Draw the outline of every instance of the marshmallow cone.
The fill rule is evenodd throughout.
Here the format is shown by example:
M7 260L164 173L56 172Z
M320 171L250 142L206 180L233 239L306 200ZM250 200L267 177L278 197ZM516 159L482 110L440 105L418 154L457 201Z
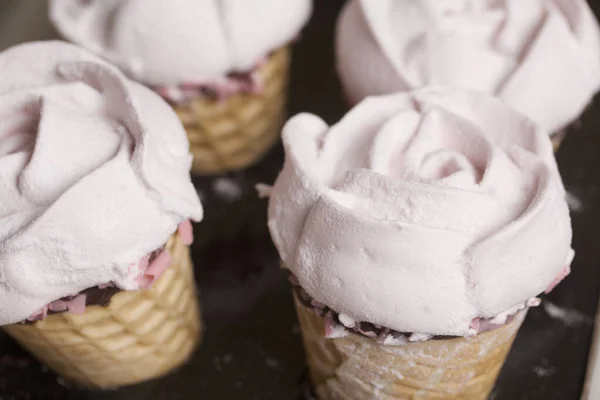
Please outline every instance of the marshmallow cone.
M288 76L290 61L290 51L288 47L283 47L272 54L266 62L258 71L263 84L262 90L258 93L238 93L223 101L204 97L200 97L185 104L174 107L187 132L193 157L192 173L199 175L215 174L244 168L258 161L276 142L280 136L280 131L285 117Z
M322 318L296 300L296 307L302 331L311 377L319 400L398 400L403 399L487 400L526 313L522 312L516 315L512 322L492 331L485 332L471 338L451 338L409 343L399 346L388 346L379 344L373 339L353 334L343 338L329 339L324 338L324 322Z
M2 328L42 363L54 370L57 374L78 385L91 388L107 389L136 383L164 375L187 361L201 340L201 321L192 264L188 248L175 233L169 240L165 248L172 254L172 264L149 289L132 292L122 291L113 296L108 307L90 306L80 315L65 313L49 315L46 319L32 324L14 324Z

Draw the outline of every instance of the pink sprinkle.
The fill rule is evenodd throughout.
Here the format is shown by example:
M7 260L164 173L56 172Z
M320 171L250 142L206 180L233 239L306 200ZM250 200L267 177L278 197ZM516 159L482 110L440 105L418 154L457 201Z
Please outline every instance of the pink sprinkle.
M138 264L137 267L140 274L137 279L138 284L143 288L146 288L152 285L153 280L150 278L146 276L146 271L148 271L148 263L150 260L150 256L149 255L142 257L142 258Z
M170 253L166 250L162 250L146 270L144 274L138 278L138 282L142 288L149 288L164 272L172 263L172 259Z
M473 318L470 324L470 328L473 329L478 332L480 331L480 322L481 322L480 318Z
M254 68L257 69L263 66L267 63L268 59L268 57L266 56L262 56L264 57L259 58L256 63Z
M152 282L149 278L146 277L146 272L148 268L149 264L149 255L145 255L147 256L142 257L136 267L137 268L137 272L139 272L139 275L137 279L138 284L143 288L150 286Z
M132 275L139 271L138 264L132 263L128 266L128 274L131 275Z
M330 315L327 315L324 320L325 338L330 339L340 338L346 336L348 334L345 328L341 326L334 321Z
M564 278L569 275L571 271L570 266L569 264L562 269L552 282L548 288L545 292L547 294L551 292Z
M102 284L98 285L98 288L102 290L103 289L109 288L113 286L113 284L111 283L104 283L106 284Z
M156 92L163 97L168 97L169 92L167 88L165 87L155 87Z
M145 255L147 256L142 257L138 264L138 269L140 272L145 273L148 268L150 255Z
M205 89L212 91L216 97L216 101L223 101L232 96L238 93L250 93L254 94L259 93L263 90L263 82L258 69L268 61L267 57L258 60L254 68L250 71L235 73L230 73L225 79L212 82L203 82L185 81L177 85L167 86L155 86L154 90L171 103L182 104L195 98L202 95Z
M172 260L170 253L166 250L162 250L158 255L152 263L147 269L146 273L157 277L161 275L171 264Z
M45 305L43 308L37 311L30 316L28 318L29 321L39 321L45 319L47 315L48 311L48 305Z
M204 85L200 83L190 82L191 81L187 81L185 82L184 82L180 85L182 89L187 90L197 90L201 89Z
M323 309L325 306L321 303L313 299L312 301L311 299L311 305L316 308Z
M178 91L178 95L175 96L171 95L171 97L181 103L185 102L186 100L190 100L198 97L198 93L199 89L182 88L182 89Z
M57 300L52 302L49 304L49 310L55 312L59 312L66 311L68 307L68 303L64 301L61 300Z
M86 306L86 297L88 297L84 294L79 294L81 295L78 295L74 298L66 303L68 311L75 314L82 314L85 312Z
M192 244L194 240L193 232L193 228L190 220L186 220L182 222L181 222L178 227L178 233L183 243L183 244L188 245L188 246Z

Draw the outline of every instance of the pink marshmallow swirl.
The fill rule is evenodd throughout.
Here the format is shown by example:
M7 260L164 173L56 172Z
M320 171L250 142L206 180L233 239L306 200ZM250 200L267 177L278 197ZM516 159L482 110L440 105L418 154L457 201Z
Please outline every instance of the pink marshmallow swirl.
M353 109L338 123L330 127L316 116L304 113L293 118L284 126L285 165L272 190L269 207L269 228L282 260L313 299L356 321L365 321L398 331L429 335L471 335L471 322L478 318L500 323L517 310L538 301L534 298L549 288L572 260L570 216L550 141L545 132L498 100L485 94L441 87L423 89L410 93L368 98Z
M202 207L189 176L191 157L185 132L176 115L164 100L148 89L127 79L118 70L78 47L62 42L37 42L14 47L0 54L0 216L0 325L21 321L56 301L109 282L123 290L136 290L148 284L149 280L139 281L140 271L129 267L157 248L161 248L182 222L188 219L202 220ZM164 268L164 263L147 273L155 276ZM78 310L82 302L79 298L71 307ZM183 226L188 242L192 230ZM59 308L70 307L64 304L53 304Z
M449 85L493 93L539 124L552 134L577 119L600 87L600 35L597 22L586 1L581 0L349 0L339 19L337 33L337 65L346 93L354 104L367 96L406 91L430 85Z
M237 83L227 79L227 74L249 72L257 63L271 52L291 42L299 33L311 14L312 8L311 0L71 0L50 0L50 17L55 26L67 39L83 46L113 63L141 82L171 90L178 90L191 85L208 85L219 90L230 90Z

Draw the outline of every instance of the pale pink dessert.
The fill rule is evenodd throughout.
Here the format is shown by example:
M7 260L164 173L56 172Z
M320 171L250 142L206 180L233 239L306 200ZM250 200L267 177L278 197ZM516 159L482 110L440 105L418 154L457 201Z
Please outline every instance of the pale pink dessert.
M109 1L51 0L50 5L50 18L63 36L112 62L132 78L152 88L172 105L187 131L193 156L192 173L202 175L212 175L245 168L259 161L280 138L281 125L285 114L292 42L296 39L311 14L312 0L113 0Z
M67 39L83 46L112 62L135 79L150 86L173 103L184 103L201 95L213 95L221 100L239 92L254 93L262 91L262 83L257 71L272 52L293 41L310 16L312 5L311 0L287 0L283 1L261 0L176 0L166 2L162 0L122 0L108 1L52 0L50 4L50 17L56 27Z
M0 122L0 326L26 320L37 321L49 313L68 311L83 314L86 304L103 304L118 290L134 291L148 287L171 265L171 257L164 245L176 231L184 245L192 242L190 219L200 221L203 215L202 207L190 178L191 157L185 132L174 112L159 96L143 86L127 79L119 70L86 51L64 42L37 42L14 47L0 54Z
M295 115L283 129L286 162L269 195L269 229L295 290L296 307L312 382L319 400L413 399L418 398L486 400L529 308L540 305L539 295L550 290L568 274L572 258L570 216L548 133L491 95L447 87L431 87L406 93L366 98L333 127L311 114Z
M570 218L564 191L547 133L500 101L484 94L443 87L424 89L409 93L368 98L349 112L340 122L330 127L314 115L301 114L291 119L283 129L286 163L270 193L269 228L284 265L295 278L295 285L307 293L305 299L314 309L332 311L333 322L355 329L355 323L365 322L378 327L376 337L385 328L388 333L408 334L404 339L421 340L437 336L470 336L507 322L517 311L540 304L537 295L550 290L567 275L572 258Z
M354 105L367 96L407 91L430 85L448 85L492 93L540 125L551 135L575 122L600 88L600 28L586 0L420 0L349 0L339 18L336 39L337 68L349 101Z

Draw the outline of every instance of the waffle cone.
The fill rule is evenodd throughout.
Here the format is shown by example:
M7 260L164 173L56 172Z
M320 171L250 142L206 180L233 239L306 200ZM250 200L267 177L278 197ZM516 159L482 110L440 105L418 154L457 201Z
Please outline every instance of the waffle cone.
M290 51L288 47L283 47L273 53L266 62L258 71L263 83L263 89L258 93L238 93L223 101L204 97L199 97L184 104L174 107L187 132L193 159L192 172L199 175L212 174L241 169L254 163L274 145L280 136L280 130L285 118L286 97L290 59Z
M302 331L311 377L319 400L409 400L425 399L482 400L487 399L526 313L519 313L512 322L497 329L480 334L472 338L452 338L410 343L400 346L385 346L372 339L354 334L343 338L324 339L324 319L297 301L296 306Z
M199 343L201 334L201 324L192 263L188 248L175 233L170 239L166 247L172 255L172 264L149 289L132 292L121 291L112 297L109 307L89 306L83 314L78 315L67 313L49 315L46 319L29 325L16 324L2 328L41 362L54 370L57 374L78 385L91 388L106 389L135 383L164 375L187 360Z

